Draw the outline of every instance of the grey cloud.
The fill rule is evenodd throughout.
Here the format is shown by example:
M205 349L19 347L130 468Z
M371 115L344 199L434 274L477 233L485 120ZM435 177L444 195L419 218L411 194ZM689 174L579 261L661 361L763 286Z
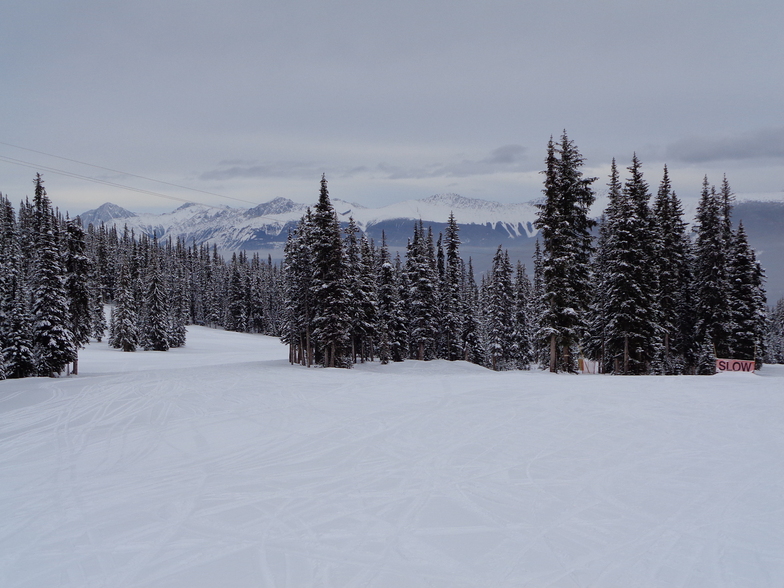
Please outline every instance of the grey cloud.
M362 166L343 169L328 165L311 162L273 162L268 164L242 165L233 165L228 161L224 161L219 164L217 169L204 172L198 177L202 180L213 180L222 181L236 179L261 178L290 178L303 179L318 178L324 172L328 174L346 178L354 177L368 171L368 167Z
M701 163L720 160L744 160L760 158L784 157L784 128L774 128L745 133L732 136L716 137L696 137L684 139L668 146L667 155L669 159L691 163Z
M314 164L302 162L277 162L269 164L247 165L234 165L230 167L221 166L217 169L202 173L199 177L203 180L217 180L221 181L234 179L255 178L288 178L311 177L319 172Z
M222 167L229 166L249 166L254 165L257 163L255 160L235 159L227 159L219 162L218 165Z
M398 166L394 166L384 163L379 164L378 169L386 174L387 179L418 179L438 177L464 177L476 175L487 175L504 171L527 171L524 166L526 148L520 145L511 144L500 147L492 151L489 157L479 160L463 160L459 162L446 164L432 164L422 167L406 168Z
M510 164L518 162L524 159L526 148L520 145L511 144L500 147L494 150L489 158L483 161L492 164Z

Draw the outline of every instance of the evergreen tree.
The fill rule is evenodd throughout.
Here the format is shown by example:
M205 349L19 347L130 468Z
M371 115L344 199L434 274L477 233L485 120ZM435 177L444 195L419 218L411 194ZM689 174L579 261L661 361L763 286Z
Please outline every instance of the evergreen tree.
M185 269L182 265L177 263L172 282L171 291L169 298L172 302L172 309L170 314L171 324L171 328L169 336L169 343L171 348L178 348L185 345L187 333L186 326L188 319L188 301L187 282L185 278Z
M487 347L490 357L490 363L493 370L509 369L512 354L514 327L514 296L512 282L512 271L507 253L499 246L493 260L491 272L487 284L487 298L485 306L487 319L486 329L487 335Z
M534 333L533 326L530 319L530 303L532 296L532 285L526 273L525 266L518 261L515 275L514 290L514 321L512 356L518 369L529 369L530 364L533 360L532 338Z
M461 337L464 356L463 360L481 365L483 356L482 333L480 321L480 306L479 291L475 279L472 260L469 256L467 271L463 272L464 278L462 289L462 304L464 309L463 326Z
M300 363L309 367L314 363L314 340L312 335L314 306L312 299L313 279L312 216L309 208L293 232L289 235L284 251L284 294L285 316L281 337L284 343L289 345L291 363Z
M539 214L534 226L541 231L544 247L542 265L543 290L542 313L537 337L549 344L550 352L549 371L575 371L576 365L573 351L580 339L585 327L585 316L590 296L589 262L592 249L590 230L594 223L588 216L588 211L595 198L590 186L597 178L585 178L580 170L585 161L565 131L557 148L551 139L548 145L545 174L544 201L539 207Z
M36 367L33 351L31 326L32 320L29 309L30 292L24 280L22 254L13 207L8 199L0 196L0 362L3 366L4 378L19 378L36 375Z
M65 262L66 278L65 287L69 302L69 327L72 333L75 346L72 368L72 374L78 374L78 349L84 347L88 343L93 330L93 323L94 317L90 310L92 305L89 278L92 271L91 262L86 253L85 235L78 218L66 221L66 245Z
M415 226L413 239L409 243L407 250L406 271L408 286L407 300L408 322L410 340L409 351L413 359L428 360L436 358L436 340L438 331L437 314L437 270L435 254L433 249L432 232L428 231L427 236L420 220Z
M534 360L543 369L549 365L550 356L549 339L542 336L543 330L542 319L545 309L545 297L543 269L543 259L539 239L535 241L535 249L533 261L534 266L533 285L533 291L531 300L529 304L529 313L532 323L533 336L532 341Z
M101 342L105 334L107 327L101 291L100 287L94 287L91 293L90 307L91 323L91 330L90 334L97 342Z
M655 265L658 276L658 302L660 323L663 334L662 350L664 371L668 374L678 374L683 372L689 362L688 358L692 345L692 333L690 301L691 276L690 269L690 241L686 231L686 224L682 219L683 212L681 204L670 183L667 167L665 166L662 180L656 197L653 211L658 239L655 260Z
M606 210L600 218L596 250L592 263L592 272L594 287L588 313L587 333L583 345L583 351L588 357L598 361L601 373L607 373L613 370L612 360L608 360L607 342L609 337L608 327L611 316L611 298L609 289L611 285L611 277L608 265L608 243L610 236L609 223ZM607 208L612 208L621 190L614 158L611 166L610 203Z
M373 360L375 343L377 336L377 318L379 310L376 254L372 243L363 235L360 240L361 259L357 274L357 280L355 284L355 303L357 311L356 331L359 336L360 349L362 361Z
M236 253L233 253L230 271L229 293L228 306L225 319L225 329L230 331L245 332L247 329L247 323L245 287L245 278L243 269L239 261Z
M42 376L54 377L61 373L69 363L76 358L76 346L73 334L70 329L69 302L65 286L65 271L62 265L54 218L51 208L40 174L35 179L35 218L34 225L38 231L35 244L37 253L34 259L33 318L33 346L38 374Z
M147 275L141 325L141 344L145 350L162 351L168 351L170 347L169 343L171 327L168 305L168 296L158 257L158 253L154 248L151 258L151 265Z
M326 177L322 176L319 201L313 211L311 232L313 259L313 275L311 289L313 307L313 335L319 345L325 367L350 367L347 357L349 349L350 327L350 320L347 312L349 303L345 261L340 228L338 220L329 198Z
M766 333L766 346L765 359L766 363L777 364L784 364L784 297L777 302L775 306L769 309Z
M727 269L727 250L726 235L722 202L714 189L709 188L707 177L705 177L696 217L697 235L695 246L695 264L694 269L695 293L694 306L696 343L700 350L700 373L713 373L706 358L706 347L710 347L713 356L725 357L729 355L729 337L731 317L729 307L729 283Z
M764 293L757 275L758 265L753 251L749 245L746 233L741 222L734 236L728 268L728 275L730 287L729 305L731 326L727 344L731 358L749 360L764 356L764 324L760 319L760 314L765 310L765 304L760 305L760 296L764 299Z
M347 286L345 293L346 297L346 314L349 319L349 344L351 352L351 359L354 364L357 360L357 355L361 348L364 331L364 320L362 316L360 295L358 289L360 269L360 256L359 243L357 236L359 229L351 217L345 230L344 245L344 268L345 274L344 278Z
M610 203L607 210L606 238L602 255L604 259L606 284L598 288L607 296L606 306L607 318L605 349L613 359L615 373L634 374L649 373L652 362L657 355L659 339L658 310L656 303L657 285L654 266L655 256L653 226L649 218L647 185L642 178L640 163L635 154L630 169L631 176L620 190L617 170L613 162L610 186Z
M133 295L128 268L124 264L120 269L120 273L115 292L116 292L115 304L111 316L111 334L109 343L112 347L121 349L125 352L134 352L139 344L138 317L136 302Z
M389 253L384 234L382 232L382 243L380 253L380 265L378 283L378 314L379 356L381 361L384 365L390 361L402 362L406 355L406 338L405 321L400 302L400 288L395 267L390 259Z
M461 295L462 269L462 261L459 255L459 228L454 216L451 212L445 232L445 246L446 252L443 284L441 293L442 301L442 328L444 339L445 359L452 360L464 359L464 353L462 335L464 321L466 312Z

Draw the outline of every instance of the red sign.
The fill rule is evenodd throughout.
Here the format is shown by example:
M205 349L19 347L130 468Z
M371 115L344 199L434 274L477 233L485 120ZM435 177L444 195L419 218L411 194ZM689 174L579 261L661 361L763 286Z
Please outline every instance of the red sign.
M720 359L718 359L717 357L716 362L716 368L717 372L741 372L754 373L755 369L755 361L751 360Z

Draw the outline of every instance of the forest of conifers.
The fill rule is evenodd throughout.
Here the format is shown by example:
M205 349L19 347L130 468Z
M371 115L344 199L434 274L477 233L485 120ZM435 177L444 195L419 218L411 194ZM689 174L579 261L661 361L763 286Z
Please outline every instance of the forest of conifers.
M656 193L652 195L635 155L622 181L614 161L608 184L609 204L597 222L589 216L595 179L582 175L583 157L566 134L548 145L537 228L539 236L531 274L499 247L487 274L475 277L471 260L460 257L460 229L453 215L442 235L417 222L403 255L367 238L352 221L341 227L330 201L326 178L322 177L318 204L304 215L287 242L282 263L239 252L226 261L213 246L174 242L101 225L84 227L53 209L39 174L32 203L26 198L15 211L8 196L0 199L0 379L78 372L78 349L108 333L108 344L125 351L167 349L184 345L188 323L277 336L288 345L291 363L343 368L363 361L466 360L497 370L537 368L576 372L580 357L594 360L605 374L714 374L716 357L784 363L784 299L768 309L762 271L741 224L732 223L732 192L725 176L718 190L705 179L693 229L689 230L665 167ZM103 309L107 303L112 311L107 325Z

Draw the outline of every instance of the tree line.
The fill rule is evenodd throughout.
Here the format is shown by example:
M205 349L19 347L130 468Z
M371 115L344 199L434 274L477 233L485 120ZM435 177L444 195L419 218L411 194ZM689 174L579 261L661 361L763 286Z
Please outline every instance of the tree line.
M362 235L352 220L342 229L330 201L326 178L322 176L319 203L305 214L286 244L283 271L284 318L281 337L289 346L291 363L343 367L377 358L383 363L411 359L463 359L495 369L527 369L533 365L554 371L575 372L582 358L593 360L604 374L714 374L716 358L781 361L781 302L769 317L764 286L764 272L748 242L742 222L734 228L731 220L733 195L726 176L718 189L705 178L693 230L689 230L666 167L655 196L643 177L641 161L634 155L623 181L614 160L608 184L608 206L597 222L588 215L596 196L592 186L597 179L582 175L583 157L565 132L558 142L550 140L545 161L543 196L535 225L539 232L531 280L522 264L514 264L499 246L489 271L477 284L470 259L466 263L459 255L459 227L452 215L443 234L435 235L420 222L415 225L402 260L398 253L393 258L383 237L379 247Z
M281 264L242 252L224 260L214 246L167 240L102 225L86 227L53 209L40 176L36 176L34 201L24 200L16 214L7 196L0 199L0 377L52 376L78 369L78 352L91 338L100 342L108 330L108 344L128 352L140 349L162 351L185 344L187 324L277 336L288 345L291 363L344 368L363 361L464 360L497 370L538 368L574 372L582 359L594 360L604 374L713 374L716 356L784 363L784 300L767 310L763 271L748 243L742 223L732 226L732 192L726 177L718 189L704 180L694 228L689 230L666 168L654 196L643 178L641 162L634 156L623 181L614 160L608 183L608 206L597 222L589 217L596 179L582 175L583 156L565 133L558 142L550 140L545 161L543 196L535 225L539 230L531 275L499 246L488 272L475 277L472 260L460 257L460 228L452 214L442 235L418 221L402 254L367 238L352 220L342 227L329 198L326 177L322 177L318 204L307 211L288 238ZM106 304L111 309L108 324L103 313Z
M188 247L180 241L159 243L155 237L102 225L83 228L78 217L72 219L53 208L40 175L36 175L33 201L22 200L17 214L7 196L0 196L0 379L78 373L78 351L92 339L100 343L108 331L108 344L129 353L138 349L162 351L185 345L187 324L194 324L279 336L281 317L280 267L255 255L235 254L228 264L215 249L204 245ZM110 309L108 322L105 315L106 304Z

